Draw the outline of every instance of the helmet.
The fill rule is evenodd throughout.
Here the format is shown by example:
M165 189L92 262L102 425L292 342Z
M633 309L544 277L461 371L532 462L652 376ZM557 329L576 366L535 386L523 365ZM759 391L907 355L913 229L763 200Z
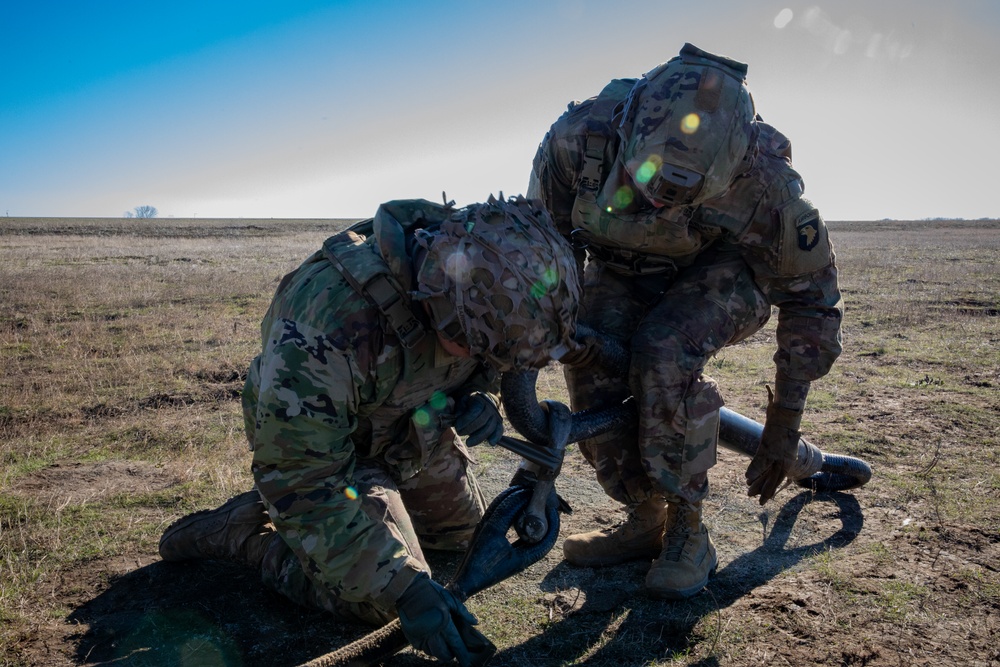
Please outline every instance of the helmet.
M629 95L622 119L622 127L631 120L633 129L623 139L622 161L636 188L653 204L667 207L695 205L724 193L738 174L745 168L744 159L756 140L755 110L751 95L745 84L747 66L727 58L708 53L686 43L679 55L648 73L636 83Z
M536 368L578 346L573 337L581 291L575 258L567 241L559 235L540 201L518 197L505 200L492 197L485 203L474 204L455 211L436 228L416 230L415 239L426 253L417 271L417 290L413 298L426 301L436 328L445 337L467 346L473 355L486 360L501 372L519 369Z

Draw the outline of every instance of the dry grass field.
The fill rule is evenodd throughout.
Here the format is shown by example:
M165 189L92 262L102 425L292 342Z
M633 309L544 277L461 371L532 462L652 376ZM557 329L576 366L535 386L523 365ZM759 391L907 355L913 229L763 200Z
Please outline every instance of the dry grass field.
M368 630L299 608L260 588L254 574L223 563L167 564L160 562L155 548L164 526L185 513L215 505L252 484L238 400L244 372L258 345L258 324L278 280L348 221L41 219L0 219L0 666L121 665L296 666L364 635ZM720 569L704 593L684 602L651 601L642 592L644 564L606 570L572 568L562 561L560 544L540 563L468 601L483 630L500 649L492 666L825 666L1000 665L1000 221L831 223L846 303L845 352L832 373L814 387L804 427L806 436L826 452L854 455L872 463L873 480L854 492L819 495L791 486L763 509L744 495L745 458L724 450L714 470L706 518L720 553ZM709 366L733 409L761 420L773 350L773 323L752 339L719 355ZM620 520L572 446L557 486L575 510L563 518L562 535ZM505 486L518 461L502 449L476 448L477 470L490 497ZM541 375L538 396L565 400L561 374L553 367ZM447 580L458 559L443 554L432 561L438 579ZM405 650L393 665L431 665L424 656Z

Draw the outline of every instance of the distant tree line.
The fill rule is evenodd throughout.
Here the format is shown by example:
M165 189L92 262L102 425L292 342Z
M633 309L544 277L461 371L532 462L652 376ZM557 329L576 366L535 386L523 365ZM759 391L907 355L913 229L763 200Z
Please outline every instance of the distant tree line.
M144 219L155 218L158 214L158 210L152 206L144 205L135 207L132 211L127 211L123 214L125 218L137 218Z

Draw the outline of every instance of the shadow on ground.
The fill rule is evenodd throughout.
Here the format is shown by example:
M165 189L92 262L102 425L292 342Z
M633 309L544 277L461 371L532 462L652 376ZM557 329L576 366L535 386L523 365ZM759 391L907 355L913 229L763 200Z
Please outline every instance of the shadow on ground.
M78 637L76 658L79 664L92 665L166 666L181 665L274 665L279 667L302 664L325 650L353 640L366 632L368 628L340 623L326 614L303 609L264 589L252 574L232 565L212 562L184 563L156 562L114 579L105 591L70 614L69 622L82 624L89 629Z
M77 664L148 667L202 665L290 667L301 664L365 636L371 628L340 622L323 613L303 609L264 589L254 574L224 563L153 563L113 579L105 591L74 610L68 621L87 629L74 637ZM564 613L528 642L501 650L490 663L495 667L570 663L600 645L584 663L588 665L631 665L639 654L647 661L685 653L699 638L692 636L697 624L810 555L849 544L863 527L861 508L854 497L843 493L819 497L804 491L784 505L762 545L723 566L705 592L683 603L648 600L641 587L647 564L635 563L612 569L573 568L562 561L540 581L542 591L552 593L574 588L583 605ZM809 502L832 502L837 506L842 527L834 535L810 545L786 549L786 543L800 510ZM458 556L434 553L432 565L441 580L457 566ZM427 666L435 663L409 651L394 658L391 665ZM696 664L707 667L716 663L711 659Z
M841 493L822 495L804 491L784 505L776 517L770 533L760 547L738 557L719 570L704 592L690 600L675 602L651 600L643 592L643 580L648 567L645 563L605 570L576 569L563 561L547 575L540 585L543 590L551 592L565 590L569 582L574 582L584 600L583 604L525 643L498 653L495 665L563 664L571 662L590 652L589 657L574 664L621 667L684 655L706 638L693 636L697 625L807 557L845 546L855 539L863 527L864 520L860 505L854 496ZM799 513L809 502L833 502L837 508L842 528L827 538L809 545L785 548ZM692 664L703 667L719 664L713 657ZM579 576L590 571L594 576ZM643 662L635 662L640 654Z

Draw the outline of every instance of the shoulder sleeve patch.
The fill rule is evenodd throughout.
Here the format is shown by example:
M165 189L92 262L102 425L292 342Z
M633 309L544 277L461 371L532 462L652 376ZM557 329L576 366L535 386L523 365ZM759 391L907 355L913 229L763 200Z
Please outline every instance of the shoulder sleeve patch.
M783 276L795 276L810 273L826 267L832 262L833 255L827 228L817 209L807 199L797 198L775 209L774 215L779 226L778 273Z

